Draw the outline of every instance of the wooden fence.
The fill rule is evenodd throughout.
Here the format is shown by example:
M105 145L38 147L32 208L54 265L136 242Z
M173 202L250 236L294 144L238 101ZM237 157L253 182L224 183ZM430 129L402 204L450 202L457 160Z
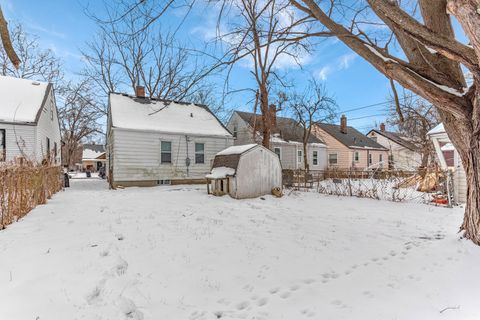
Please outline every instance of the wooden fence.
M39 204L45 204L52 195L62 189L63 185L62 172L60 166L41 166L26 164L4 164L0 169L0 230L24 216Z

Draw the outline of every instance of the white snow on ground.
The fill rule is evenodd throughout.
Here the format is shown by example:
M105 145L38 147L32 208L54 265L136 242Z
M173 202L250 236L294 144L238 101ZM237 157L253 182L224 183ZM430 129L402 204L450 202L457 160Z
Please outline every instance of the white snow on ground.
M176 186L107 190L104 180L71 180L73 187L54 196L47 205L39 206L23 219L0 232L0 319L238 319L480 319L478 300L480 249L456 234L462 218L462 209L449 209L417 204L393 203L366 199L326 196L315 193L292 193L279 199L268 196L263 199L235 200L227 196L221 197L208 196L204 186Z

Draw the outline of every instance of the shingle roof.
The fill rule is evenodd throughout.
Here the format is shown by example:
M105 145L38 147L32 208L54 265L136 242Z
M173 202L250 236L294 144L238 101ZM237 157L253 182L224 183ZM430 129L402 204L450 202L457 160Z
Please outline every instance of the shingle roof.
M203 105L184 102L152 98L140 98L124 94L114 93L110 93L109 99L110 105L111 126L126 129L155 131L179 134L203 135L214 136L231 137L230 133L207 106Z
M346 133L342 133L340 130L340 125L320 123L317 123L318 127L337 140L341 143L350 148L357 148L378 149L387 150L387 149L373 140L369 138L354 128L349 126L346 127Z
M298 122L293 119L284 117L276 117L276 126L272 128L272 135L277 134L284 140L288 142L290 141L295 142L303 142L303 128ZM239 111L235 111L239 116L253 128L254 126L257 131L262 132L263 124L262 117L261 115L252 113ZM311 134L308 140L309 143L325 143L320 139Z
M369 133L373 131L374 132L378 134L382 135L388 139L410 150L415 151L419 149L419 147L410 141L408 141L405 137L401 136L401 134L395 132L383 131L375 129L374 129L369 132Z

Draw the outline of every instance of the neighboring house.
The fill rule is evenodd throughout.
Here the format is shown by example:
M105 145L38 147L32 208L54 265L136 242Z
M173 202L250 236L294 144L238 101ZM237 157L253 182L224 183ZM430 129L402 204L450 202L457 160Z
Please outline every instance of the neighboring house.
M208 192L217 195L228 194L234 198L238 199L253 198L272 193L273 188L282 188L282 168L278 156L270 150L258 144L249 144L230 147L218 153L215 157L213 164L211 173L206 175Z
M47 159L54 163L61 163L61 137L54 92L52 84L17 78L0 76L0 161L10 161L20 157L39 163Z
M274 125L272 129L272 135L270 141L270 149L279 156L283 169L301 169L305 168L303 152L303 129L301 125L293 119L281 117L276 117ZM235 145L242 145L254 143L260 144L262 140L262 130L263 124L261 115L246 112L234 111L227 125L228 128L235 138ZM307 150L308 161L310 170L324 170L327 166L327 149L322 140L311 134L308 141Z
M451 170L453 173L454 195L456 202L464 203L466 202L467 188L466 177L464 169L458 152L453 145L444 128L443 124L441 123L427 133L428 134L433 143L440 167L444 170Z
M389 150L388 161L389 167L404 170L414 170L421 166L422 156L419 147L407 138L399 133L387 131L385 129L385 124L382 123L379 130L373 129L367 133L368 137Z
M196 104L163 100L145 97L142 88L137 88L137 96L115 93L111 93L109 97L109 109L107 129L107 162L109 179L113 187L120 185L125 186L151 186L161 184L169 184L205 182L205 175L210 172L213 159L218 152L233 145L233 138L230 133L206 106Z
M105 166L106 162L106 154L104 145L94 144L83 144L82 149L83 147L82 156L82 169L95 172L99 170L100 168Z
M328 160L328 168L352 169L381 168L388 168L388 149L369 138L354 128L347 125L347 118L342 114L340 125L320 123L317 123L312 130L317 137L322 139L327 144Z

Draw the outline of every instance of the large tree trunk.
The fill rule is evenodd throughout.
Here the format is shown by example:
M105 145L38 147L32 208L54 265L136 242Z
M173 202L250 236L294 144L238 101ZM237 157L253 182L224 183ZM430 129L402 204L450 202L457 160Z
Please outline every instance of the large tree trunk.
M260 88L260 106L262 114L262 132L263 136L262 140L262 144L265 148L270 149L271 126L271 116L269 106L268 96L268 92L266 88L262 85Z

